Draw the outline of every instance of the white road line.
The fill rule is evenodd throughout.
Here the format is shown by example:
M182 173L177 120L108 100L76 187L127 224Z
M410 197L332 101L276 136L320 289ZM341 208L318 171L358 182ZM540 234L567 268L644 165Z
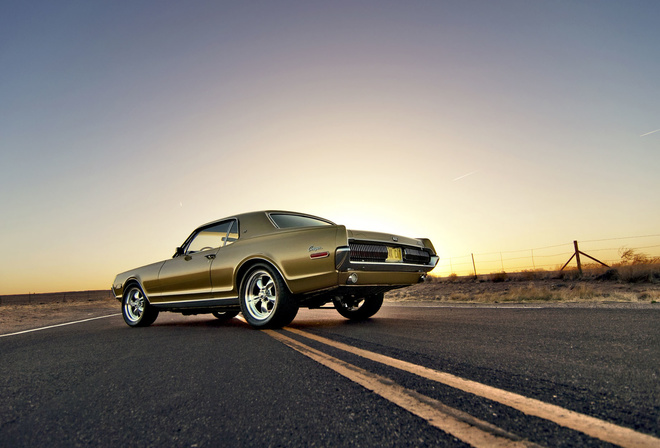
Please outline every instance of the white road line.
M0 337L6 337L11 336L33 332L64 326L76 324L90 321L100 319L117 316L121 315L121 313L117 313L115 314L102 316L76 321L63 323L39 328L26 330L13 333L5 334L1 334Z
M538 446L489 423L475 418L468 414L445 405L437 400L425 396L396 384L392 380L370 372L321 352L294 339L272 330L264 330L267 334L295 350L397 405L422 418L435 427L475 447L534 447Z
M562 426L576 430L598 439L625 447L635 448L650 447L656 448L660 446L660 439L592 417L534 399L469 380L450 374L358 348L309 333L294 328L286 327L285 330L301 336L374 361L405 371L502 404L518 410L528 415L539 417L553 422Z

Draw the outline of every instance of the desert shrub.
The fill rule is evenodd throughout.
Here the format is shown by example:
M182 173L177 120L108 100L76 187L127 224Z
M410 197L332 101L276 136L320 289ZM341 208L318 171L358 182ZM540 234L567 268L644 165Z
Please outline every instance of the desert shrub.
M545 269L535 269L533 270L524 270L519 272L516 279L522 281L530 281L548 279L553 277L554 272L543 270Z
M611 268L607 270L602 274L598 275L595 280L604 281L616 281L621 280L621 277L617 269L613 268Z
M622 281L632 283L641 283L645 282L654 283L660 281L660 264L649 264L647 265L629 265L619 266L618 269Z
M424 282L427 283L434 283L439 282L441 281L440 277L430 274L428 275L427 275Z
M530 270L524 270L520 272L519 277L521 280L528 281L535 280L539 278L536 271Z
M630 249L622 246L619 250L619 254L621 261L621 265L631 265L652 264L656 264L660 263L660 257L651 257L646 254L642 253L637 253L634 249Z
M580 278L581 276L580 272L575 268L570 268L568 269L564 269L563 271L559 271L556 278L559 279L567 281L568 280L576 280Z
M490 274L490 280L495 283L507 281L507 276L506 272L498 272L500 273L496 273Z
M455 273L451 273L447 278L447 281L452 282L452 283L457 281L458 277L459 276Z

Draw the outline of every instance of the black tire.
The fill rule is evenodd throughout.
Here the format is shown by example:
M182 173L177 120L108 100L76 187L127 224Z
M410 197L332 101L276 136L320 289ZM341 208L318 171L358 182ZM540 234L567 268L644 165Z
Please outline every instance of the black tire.
M334 306L341 315L346 318L352 320L366 320L378 312L382 305L384 297L384 293L380 293L362 298L347 298L337 297L333 299Z
M238 316L239 311L213 311L212 314L216 318L221 321L226 321L230 320L236 316L237 314Z
M252 326L259 329L268 328L280 328L290 323L295 317L300 307L277 271L268 265L260 264L251 268L243 278L241 283L239 299L242 314L246 321Z
M126 290L123 295L122 304L122 315L126 324L132 327L145 327L150 325L157 319L159 312L157 309L150 305L141 287L136 284L131 284Z

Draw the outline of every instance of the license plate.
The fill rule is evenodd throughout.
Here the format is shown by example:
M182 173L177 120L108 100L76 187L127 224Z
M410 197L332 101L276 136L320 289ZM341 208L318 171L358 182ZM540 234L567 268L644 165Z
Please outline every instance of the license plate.
M386 262L401 262L403 258L402 255L402 249L400 248L392 247L388 247L388 256L386 260Z

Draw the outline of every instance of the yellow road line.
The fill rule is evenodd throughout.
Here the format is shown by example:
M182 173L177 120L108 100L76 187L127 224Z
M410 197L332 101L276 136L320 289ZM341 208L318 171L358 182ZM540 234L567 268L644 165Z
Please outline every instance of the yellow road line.
M433 426L459 439L476 447L537 447L533 443L526 441L491 424L473 417L466 413L449 407L436 400L405 388L382 376L372 373L319 351L285 335L271 330L264 330L267 334L297 351L325 366L393 403L424 419Z
M617 425L554 405L514 393L499 389L453 375L361 349L287 326L286 330L304 337L371 360L405 371L502 404L518 410L528 415L539 417L553 422L562 426L582 432L592 437L628 448L660 448L660 439Z

